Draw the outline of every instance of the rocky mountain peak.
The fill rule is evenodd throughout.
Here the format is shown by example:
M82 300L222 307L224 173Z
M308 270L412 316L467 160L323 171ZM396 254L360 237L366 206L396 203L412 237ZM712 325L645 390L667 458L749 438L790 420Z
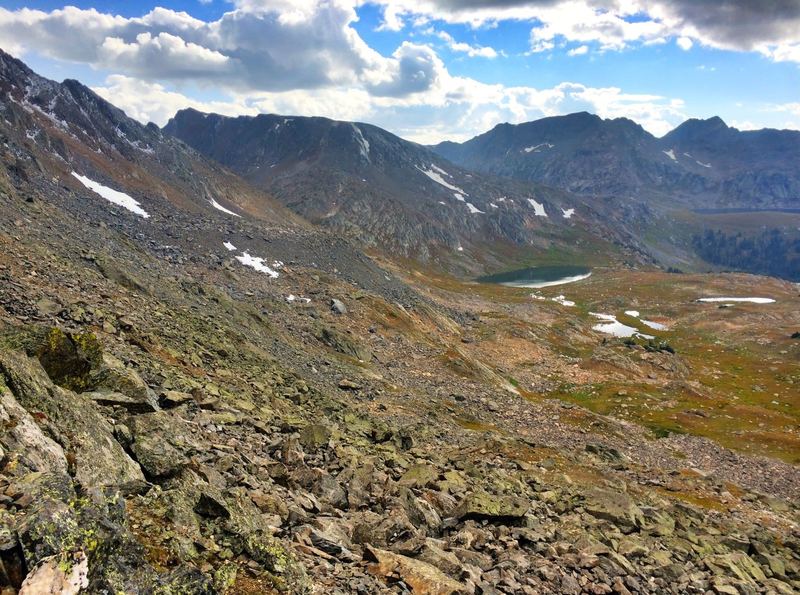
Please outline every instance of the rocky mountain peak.
M720 117L715 116L707 119L689 119L671 131L663 137L663 142L671 142L683 144L689 144L699 142L707 142L711 139L732 130Z

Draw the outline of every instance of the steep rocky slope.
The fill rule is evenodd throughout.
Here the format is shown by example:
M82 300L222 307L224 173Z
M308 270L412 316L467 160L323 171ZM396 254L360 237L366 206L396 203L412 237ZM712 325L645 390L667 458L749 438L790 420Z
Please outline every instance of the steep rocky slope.
M183 109L165 126L164 131L235 171L256 186L270 192L290 208L314 222L358 237L360 241L382 248L425 259L473 248L472 252L503 259L498 243L507 250L573 246L577 237L590 238L596 248L609 253L609 240L635 247L623 230L606 222L592 207L572 195L535 184L524 184L465 171L424 148L371 125L314 118L268 115L232 118Z

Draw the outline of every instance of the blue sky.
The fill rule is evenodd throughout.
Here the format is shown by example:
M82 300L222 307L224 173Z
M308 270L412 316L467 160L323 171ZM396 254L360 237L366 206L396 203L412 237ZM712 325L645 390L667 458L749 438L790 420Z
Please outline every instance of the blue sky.
M41 74L56 79L77 78L138 119L163 124L177 109L188 107L230 114L269 112L314 115L371 122L410 139L425 142L466 139L504 121L519 122L583 109L606 117L629 117L659 136L687 118L719 116L739 128L800 128L800 9L797 0L772 0L770 11L749 0L305 0L180 0L162 4L140 0L73 1L67 9L62 2L6 0L0 10L0 47L24 59Z

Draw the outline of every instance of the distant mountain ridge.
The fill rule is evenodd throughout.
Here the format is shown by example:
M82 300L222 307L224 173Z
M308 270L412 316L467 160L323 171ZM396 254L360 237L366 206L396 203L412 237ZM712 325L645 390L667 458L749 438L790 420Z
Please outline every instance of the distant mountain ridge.
M444 142L430 148L458 165L482 172L550 185L587 196L625 196L647 201L665 197L695 208L728 207L793 207L800 203L800 132L787 130L740 131L727 125L718 117L688 120L662 138L655 137L633 121L623 118L608 120L583 112L515 125L501 124L489 131L463 143Z
M299 214L316 223L357 235L362 240L390 251L426 259L441 250L459 252L473 245L490 246L499 241L521 246L546 248L552 242L574 243L574 227L579 220L597 221L597 216L578 198L559 190L478 173L460 168L423 146L404 140L373 125L311 117L264 115L253 117L227 117L189 109L178 112L162 130L242 175L248 181L274 195ZM602 222L585 228L603 229ZM606 236L615 237L615 232L608 230Z

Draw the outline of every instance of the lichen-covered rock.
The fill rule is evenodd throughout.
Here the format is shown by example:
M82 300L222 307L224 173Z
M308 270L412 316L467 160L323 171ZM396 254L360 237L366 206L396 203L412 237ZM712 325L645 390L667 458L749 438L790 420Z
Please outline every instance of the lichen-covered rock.
M530 502L524 498L513 496L493 495L480 489L468 495L459 503L452 515L459 519L470 519L487 520L494 522L514 521L523 518L530 508Z
M130 448L136 459L148 476L155 479L162 479L173 476L186 467L190 456L196 449L196 444L186 423L177 416L162 411L129 417L126 425L130 428L133 440Z
M587 494L586 511L593 516L613 523L622 529L628 531L644 523L644 513L627 493L598 488L592 490Z
M7 466L5 470L18 472L37 471L46 471L67 474L67 462L63 448L57 443L45 435L33 418L17 401L0 376L0 443L11 467Z
M28 575L20 588L19 595L44 595L48 594L69 595L76 595L89 585L87 576L88 572L88 560L84 552L79 551L74 554L69 553L59 556L53 556L43 559Z
M83 397L91 400L101 405L123 408L129 412L134 413L148 413L157 411L159 408L154 399L147 396L143 398L129 396L120 392L106 391L93 391L82 393Z
M263 565L266 570L275 575L275 586L280 590L295 593L303 593L309 588L308 579L304 567L297 560L293 553L280 541L266 532L258 530L244 536L244 547L247 554L254 560Z
M29 412L41 416L38 424L46 429L51 436L55 436L71 461L75 478L82 486L135 484L143 482L144 478L139 467L128 455L114 437L113 428L99 412L95 404L68 390L54 385L38 361L19 352L0 351L0 373L5 376L6 387L10 388L17 402Z
M78 512L70 503L75 501L76 497L70 478L66 475L35 473L20 479L15 488L26 495L31 504L26 510L25 516L19 520L16 529L28 566L33 567L42 560L81 547L86 536L86 528L80 526Z
M103 353L101 364L91 371L89 382L92 389L102 394L107 393L120 393L128 398L131 405L126 407L133 412L146 412L159 410L155 393L149 388L136 371L126 367L119 359L107 353ZM136 408L135 404L140 404Z
M331 432L329 428L321 424L310 424L301 430L299 438L301 444L308 450L313 450L325 445L330 440Z
M91 333L81 333L75 334L67 333L58 328L52 328L37 352L37 356L43 367L54 383L65 388L80 391L84 390L91 385L90 375L92 368L100 363L102 356L102 348L95 335Z
M318 340L338 352L352 357L359 360L368 361L372 359L372 351L357 341L330 327L321 327L315 330L315 334Z

